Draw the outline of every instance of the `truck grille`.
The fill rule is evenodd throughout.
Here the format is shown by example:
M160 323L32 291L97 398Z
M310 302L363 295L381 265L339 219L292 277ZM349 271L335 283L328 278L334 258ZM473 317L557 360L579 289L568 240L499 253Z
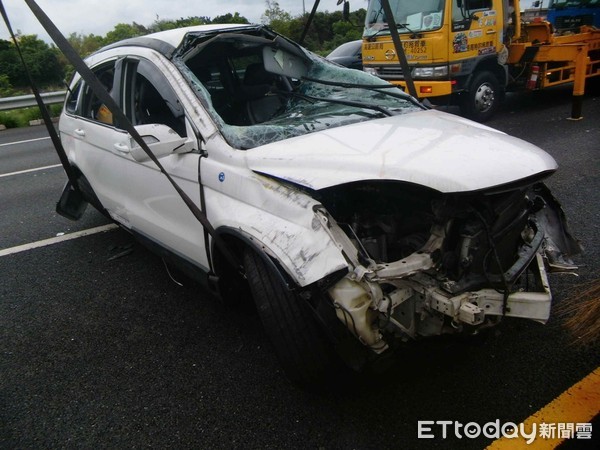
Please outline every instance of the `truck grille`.
M384 79L389 78L394 79L403 78L403 69L399 66L382 66L378 68L378 73L380 77Z

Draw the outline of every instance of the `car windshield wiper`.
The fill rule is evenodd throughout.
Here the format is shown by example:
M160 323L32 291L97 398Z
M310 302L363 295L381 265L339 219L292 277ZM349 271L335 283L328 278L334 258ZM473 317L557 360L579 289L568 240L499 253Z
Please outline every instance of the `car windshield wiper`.
M399 89L399 87L388 83L383 85L368 85L331 81L308 77L302 77L303 80L326 85L347 88L351 88L362 89L379 92L385 95L403 100L407 100L415 105L427 109L419 101L410 95L400 90L400 92L390 92L385 90L390 89Z
M288 96L307 101L311 103L321 101L331 103L338 104L360 108L370 109L381 113L387 116L392 116L397 114L387 108L377 105L366 103L348 100L335 99L326 97L318 97L299 93L292 91L286 91L276 90L272 92L278 95Z

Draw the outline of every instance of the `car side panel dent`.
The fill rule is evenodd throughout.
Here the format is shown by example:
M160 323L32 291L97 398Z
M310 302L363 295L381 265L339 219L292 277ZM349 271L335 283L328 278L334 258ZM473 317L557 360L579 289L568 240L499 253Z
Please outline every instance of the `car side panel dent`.
M208 216L215 229L226 228L237 230L255 243L257 247L279 262L286 272L300 287L305 287L349 265L340 250L323 228L313 209L318 203L309 196L303 193L269 178L254 174L246 169L229 166L228 170L222 170L222 164L209 158L202 161L201 168Z

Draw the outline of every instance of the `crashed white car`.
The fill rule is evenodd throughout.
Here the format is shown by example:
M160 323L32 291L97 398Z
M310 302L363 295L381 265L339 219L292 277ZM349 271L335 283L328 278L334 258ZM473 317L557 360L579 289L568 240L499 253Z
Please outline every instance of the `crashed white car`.
M210 227L202 226L160 170L78 74L74 75L59 126L61 139L86 200L177 266L216 289L224 299L249 301L243 286L249 286L263 324L289 377L303 383L318 383L333 375L341 363L358 370L389 353L406 341L448 333L474 333L498 323L505 316L547 321L552 305L546 270L575 270L570 258L581 249L568 232L560 205L541 182L558 168L554 160L539 148L495 130L455 116L425 108L402 91L373 76L330 63L264 27L256 25L210 25L162 32L113 44L85 60L169 174L205 215Z

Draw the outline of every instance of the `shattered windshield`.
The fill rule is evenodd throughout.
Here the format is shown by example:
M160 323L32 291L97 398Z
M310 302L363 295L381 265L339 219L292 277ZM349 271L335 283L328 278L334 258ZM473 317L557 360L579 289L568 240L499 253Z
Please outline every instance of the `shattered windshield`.
M411 33L435 30L440 28L443 22L443 13L445 4L445 0L389 0L390 8L394 17L399 33ZM366 14L364 36L367 37L377 34L383 34L389 31L389 24L384 12L381 0L371 0Z
M357 70L343 68L305 50L275 34L267 35L263 28L252 34L223 33L209 38L189 39L174 57L175 62L206 108L230 145L239 149L249 149L288 138L344 125L423 109L418 103L401 90L380 79Z

